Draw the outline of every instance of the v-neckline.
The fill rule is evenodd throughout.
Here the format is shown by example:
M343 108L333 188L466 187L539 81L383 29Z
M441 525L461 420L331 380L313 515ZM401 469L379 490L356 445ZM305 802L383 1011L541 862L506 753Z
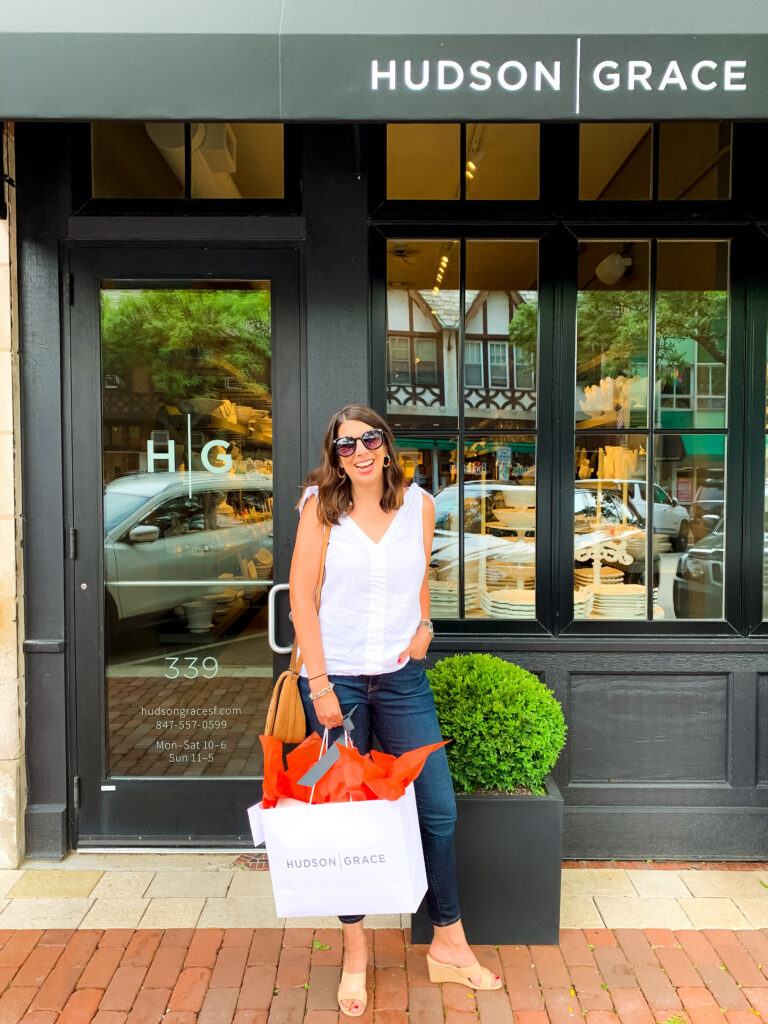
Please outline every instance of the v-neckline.
M404 493L403 500L400 506L396 511L386 530L378 541L374 541L361 526L354 521L350 515L346 515L348 520L373 547L380 547L383 543L390 533L405 503L405 495Z

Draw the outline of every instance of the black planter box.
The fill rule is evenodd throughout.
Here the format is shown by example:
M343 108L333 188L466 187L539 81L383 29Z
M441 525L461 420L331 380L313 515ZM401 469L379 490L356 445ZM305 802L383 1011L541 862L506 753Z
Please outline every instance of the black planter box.
M562 847L563 799L554 781L549 777L545 781L546 795L457 795L456 851L459 897L463 923L469 942L477 944L557 944L559 935ZM432 932L424 902L412 919L412 943L431 942Z

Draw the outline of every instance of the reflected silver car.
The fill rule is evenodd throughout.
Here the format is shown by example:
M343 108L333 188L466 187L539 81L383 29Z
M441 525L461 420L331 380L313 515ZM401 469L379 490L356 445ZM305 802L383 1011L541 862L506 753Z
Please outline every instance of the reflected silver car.
M121 619L164 612L217 591L209 582L229 578L235 580L272 577L272 477L259 474L240 475L193 472L190 476L183 473L141 473L122 477L110 483L104 491L105 575L109 615Z

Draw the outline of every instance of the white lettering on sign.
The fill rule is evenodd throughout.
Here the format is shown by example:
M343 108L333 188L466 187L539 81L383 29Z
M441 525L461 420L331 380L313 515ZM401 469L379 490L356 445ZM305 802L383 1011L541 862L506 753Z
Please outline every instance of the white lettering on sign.
M439 91L454 91L464 86L476 91L484 92L492 87L494 79L500 88L509 92L518 91L528 85L538 92L548 89L559 93L561 86L561 61L554 61L549 64L539 59L528 64L512 58L495 68L490 61L480 59L473 61L467 69L461 62L451 59L413 61L409 59L401 62L394 59L381 61L372 59L370 69L370 87L373 92L386 88L395 91L400 83L410 91L422 91L431 84Z
M745 91L747 87L744 81L747 62L744 60L729 60L724 63L725 73L724 89L728 91Z
M464 77L464 72L462 66L455 61L451 60L440 60L438 63L438 84L437 86L439 90L452 90L458 88L462 84ZM453 75L452 80L446 77L447 73Z
M378 59L371 62L371 87L374 91L378 90L379 80L386 79L389 83L389 89L393 91L396 87L395 75L396 75L396 61L391 59L388 63L388 71L380 71Z
M438 60L371 60L371 91L406 89L419 92L430 89L445 93L467 88L476 92L487 92L495 87L506 92L532 91L537 92L561 92L561 61L528 60L510 59L497 64L479 58L466 65L457 60L447 58ZM646 59L632 59L622 62L607 58L594 64L589 72L594 87L601 92L624 91L628 92L713 91L747 91L747 59L716 60L703 58L692 64L675 59L654 63ZM580 50L577 49L577 81L581 81Z
M606 92L624 88L629 91L634 91L639 87L645 90L663 92L673 88L683 92L691 88L701 91L710 91L720 87L725 91L743 91L747 89L746 78L747 60L727 60L721 64L714 60L704 59L696 62L688 73L677 60L672 60L661 66L654 66L651 62L643 60L628 60L624 71L618 62L606 59L595 65L592 72L592 80L597 89Z
M663 91L668 85L675 85L684 91L688 88L677 61L671 61L668 65L665 71L659 86L659 91Z
M648 80L652 72L652 65L648 62L641 59L636 61L629 61L628 66L628 72L627 85L629 90L633 91L637 83L641 85L643 89L650 91L652 88Z
M492 83L492 79L488 72L491 67L490 62L483 60L479 60L472 63L470 69L470 73L474 81L470 82L469 87L474 90L481 91L485 91L491 87Z
M497 79L500 86L507 91L516 91L522 88L526 84L528 73L524 65L518 61L514 60L510 60L502 64L499 68L497 74ZM513 76L511 80L507 78L508 70L512 69Z
M620 76L618 72L619 65L614 61L607 60L597 64L593 72L593 80L598 89L602 91L611 91L617 89L620 85ZM613 69L609 71L606 69Z
M228 454L220 455L221 462L215 464L210 461L209 455L214 448L221 448L226 449L230 447L230 443L222 440L212 440L205 444L201 452L201 460L206 469L213 473L223 473L227 472L231 469L232 461L231 455Z
M421 80L417 83L413 81L412 74L412 63L409 59L404 62L404 75L406 87L412 90L419 91L425 88L429 83L429 72L430 66L427 60L422 61L422 71Z
M147 456L148 472L152 473L155 472L155 464L158 462L165 462L167 471L172 473L175 469L175 441L169 440L167 446L167 452L163 453L156 453L154 449L154 442L151 440L147 440Z
M713 80L706 82L701 81L701 73L702 69L707 68L713 71L717 70L717 63L710 60L703 60L694 65L691 76L694 87L703 91L708 91L716 88L717 83Z
M222 449L224 453L232 445L228 441L221 439L213 439L203 446L201 452L201 460L205 469L212 473L225 473L230 471L232 466L232 456L221 452L215 454L216 462L211 461L211 453L216 449ZM171 439L167 440L167 452L156 452L153 439L147 440L147 471L151 473L156 472L156 463L165 463L165 472L176 472L175 441ZM187 458L191 463L192 443L192 429L191 417L188 413L187 418L188 453ZM192 495L192 476L189 476L190 498Z

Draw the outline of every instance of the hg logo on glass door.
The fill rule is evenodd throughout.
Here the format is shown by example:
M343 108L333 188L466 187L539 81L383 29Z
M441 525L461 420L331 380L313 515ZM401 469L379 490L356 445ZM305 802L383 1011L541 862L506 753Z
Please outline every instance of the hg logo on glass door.
M230 446L230 442L220 439L213 439L201 446L200 457L204 469L212 473L225 473L231 470L232 462L232 457L228 454L217 453L215 457L219 460L215 463L211 461L211 453L216 449L222 449L226 451ZM155 452L155 438L146 441L147 459L147 471L152 473L156 471L155 467L157 463L164 463L164 471L176 472L176 442L170 438L164 439L168 449L164 452ZM193 441L191 415L187 414L187 452L191 454L193 450Z

